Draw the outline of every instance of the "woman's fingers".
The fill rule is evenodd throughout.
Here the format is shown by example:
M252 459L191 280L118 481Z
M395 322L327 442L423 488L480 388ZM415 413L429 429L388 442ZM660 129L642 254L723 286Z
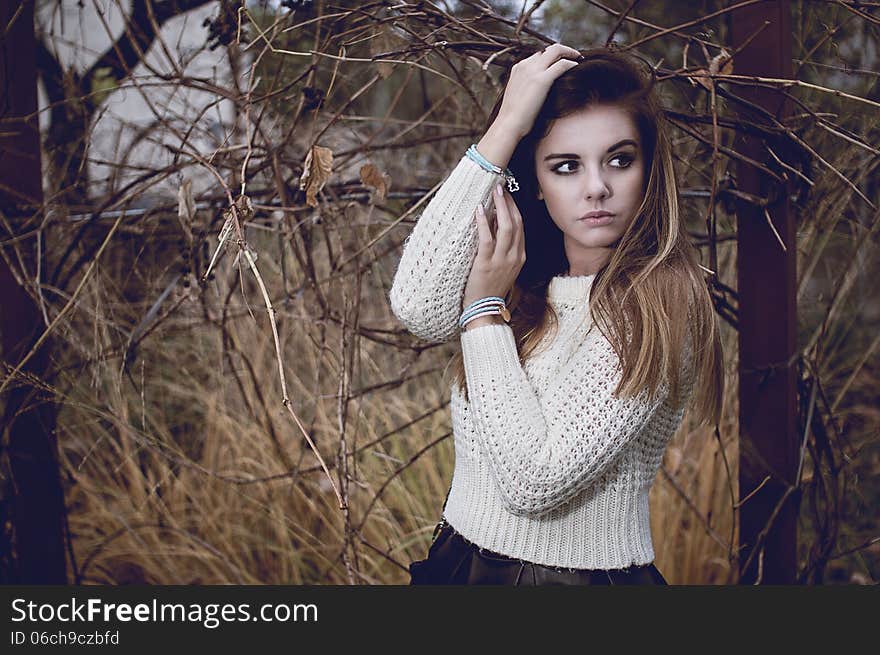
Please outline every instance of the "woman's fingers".
M519 258L524 258L525 249L524 245L525 241L522 215L519 211L514 198L509 199L508 206L511 210L514 226L514 242L512 246L511 254Z
M524 249L524 235L521 215L514 199L505 193L500 196L496 196L496 201L498 228L495 247L496 254L518 256Z
M493 236L488 217L481 204L476 207L476 217L479 241L478 256L492 259L498 256L507 258L511 257L520 258L524 255L524 235L522 221L522 217L514 200L503 192L499 193L497 187L493 190L495 210L495 232Z
M514 242L512 248L513 253L518 255L524 251L524 237L523 220L514 199L510 198L508 205L513 218L514 230Z
M496 185L494 192L495 196L496 218L497 223L496 230L496 237L495 250L497 254L506 254L512 247L514 235L514 228L513 223L508 206L507 200L502 190L499 194L500 185Z
M495 248L494 241L486 214L482 204L479 204L476 209L476 219L478 231L478 237L479 241L478 250L478 256L484 256L488 258L492 257Z
M566 71L579 65L578 62L562 58L550 65L547 69L547 71L554 79Z
M534 53L516 64L523 64L527 63L539 71L545 71L560 60L567 61L574 59L580 60L581 56L580 52L574 48L557 43L554 43L542 50ZM576 61L571 63L577 64Z
M540 52L538 56L547 60L547 65L560 57L580 57L580 52L572 47L566 46L560 43L553 43Z

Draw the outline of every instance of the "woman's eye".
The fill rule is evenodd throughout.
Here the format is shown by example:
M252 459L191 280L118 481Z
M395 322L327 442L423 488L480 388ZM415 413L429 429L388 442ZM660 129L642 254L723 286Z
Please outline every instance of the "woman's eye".
M617 164L610 164L616 168L627 168L634 162L634 157L630 155L621 153L614 156L608 162L620 162ZM569 169L563 171L562 166L573 165L577 166L578 162L575 160L568 160L559 164L554 170L554 172L565 174L571 174L575 171Z
M563 171L562 172L561 167L569 164L576 164L578 163L574 160L567 160L558 165L554 170L556 172L560 172L568 174L572 173L572 171L571 170Z

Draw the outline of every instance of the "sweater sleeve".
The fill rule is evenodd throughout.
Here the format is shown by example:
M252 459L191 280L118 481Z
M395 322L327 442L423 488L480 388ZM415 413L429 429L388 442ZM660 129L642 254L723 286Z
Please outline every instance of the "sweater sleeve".
M615 398L612 394L621 376L617 355L607 340L596 328L590 331L576 356L559 372L558 382L539 400L520 363L512 330L508 325L487 325L462 332L461 338L469 401L476 421L478 437L489 458L491 471L503 501L511 512L517 515L539 515L569 500L606 470L628 443L636 437L668 395L668 387L662 383L654 399L648 399L646 390L633 398Z
M424 210L406 241L393 281L389 298L393 313L411 333L428 341L445 342L457 335L463 295L478 244L478 238L475 215L476 208L481 202L488 212L493 201L492 188L503 180L503 176L485 170L465 154Z

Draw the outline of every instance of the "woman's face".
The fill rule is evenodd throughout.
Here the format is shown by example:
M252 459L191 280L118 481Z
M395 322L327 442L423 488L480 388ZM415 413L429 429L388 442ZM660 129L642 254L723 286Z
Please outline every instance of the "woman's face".
M536 145L535 162L539 192L553 221L562 232L571 275L587 275L596 272L605 262L635 216L643 198L645 166L638 130L632 118L622 108L612 105L596 105L556 120L548 134ZM584 218L589 212L610 212L609 216L597 219Z

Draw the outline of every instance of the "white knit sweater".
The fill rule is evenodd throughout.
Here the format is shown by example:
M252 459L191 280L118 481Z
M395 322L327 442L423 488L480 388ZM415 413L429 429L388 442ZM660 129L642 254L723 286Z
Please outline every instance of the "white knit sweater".
M558 333L548 336L524 366L520 364L512 329L507 325L487 325L460 332L457 322L461 313L463 292L478 244L474 210L478 203L492 204L492 186L503 179L463 156L422 214L406 242L390 293L391 309L411 333L431 341L446 341L460 334L470 402L452 385L451 406L456 465L443 517L467 540L486 549L539 564L565 568L598 569L624 568L654 561L649 518L649 493L669 440L680 424L685 407L669 405L666 383L653 401L643 392L635 398L618 399L612 395L621 374L618 357L591 318L587 299L594 276L554 277L547 294L559 317ZM693 389L684 365L682 371L686 399ZM690 350L686 343L684 363L690 362Z

